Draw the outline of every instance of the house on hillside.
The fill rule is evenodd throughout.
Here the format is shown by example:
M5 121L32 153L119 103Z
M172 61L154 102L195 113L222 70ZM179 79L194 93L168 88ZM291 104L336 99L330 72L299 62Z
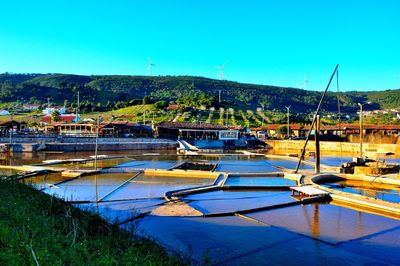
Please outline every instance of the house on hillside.
M166 108L169 110L175 110L179 109L179 105L177 104L171 104Z
M38 110L41 105L39 104L24 104L23 107L23 111L31 111Z
M45 115L50 115L56 110L57 110L61 113L59 114L66 114L67 110L64 106L51 106L46 108L41 112Z
M0 110L0 116L5 116L10 115L9 111L5 110Z

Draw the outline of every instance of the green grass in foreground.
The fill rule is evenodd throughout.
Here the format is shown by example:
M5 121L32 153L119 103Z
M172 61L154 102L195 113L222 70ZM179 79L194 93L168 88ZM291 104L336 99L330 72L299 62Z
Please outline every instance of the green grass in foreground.
M151 240L135 237L133 229L129 232L121 231L118 226L107 223L97 215L82 211L46 194L39 192L30 187L12 180L4 180L0 179L0 265L139 265L177 265L182 264L182 260L176 256L169 256L164 249Z

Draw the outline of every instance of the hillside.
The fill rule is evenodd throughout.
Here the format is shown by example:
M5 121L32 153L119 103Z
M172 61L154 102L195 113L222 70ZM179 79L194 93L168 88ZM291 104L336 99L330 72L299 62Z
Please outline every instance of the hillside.
M200 77L178 76L89 76L58 74L7 74L0 74L0 103L20 101L24 103L28 102L35 103L46 103L48 98L54 104L64 104L64 102L73 107L76 101L78 91L80 92L81 104L84 112L105 111L140 103L145 95L148 102L153 102L161 100L178 102L183 106L213 106L218 107L218 93L221 89L223 107L247 110L254 110L258 107L264 106L265 110L276 110L283 111L289 104L294 112L309 112L315 109L321 96L321 92L309 91L293 88L239 83L230 81L222 81ZM400 90L390 90L388 91L364 92L347 92L342 94L342 111L347 112L354 112L357 108L357 102L372 102L369 108L374 109L400 108ZM337 111L337 97L335 93L329 93L323 106L324 111Z

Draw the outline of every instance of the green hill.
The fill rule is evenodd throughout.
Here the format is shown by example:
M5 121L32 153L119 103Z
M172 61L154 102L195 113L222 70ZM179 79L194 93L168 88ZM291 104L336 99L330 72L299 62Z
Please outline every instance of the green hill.
M178 102L183 106L213 106L218 107L218 92L222 92L222 106L236 109L255 110L259 107L264 106L265 110L273 110L284 111L286 105L290 105L295 112L309 112L315 110L321 96L321 92L309 91L300 89L263 85L247 84L229 81L223 81L199 77L177 76L88 76L61 74L6 74L0 74L0 99L1 103L20 101L20 102L45 103L49 97L52 103L63 104L66 99L73 108L76 101L78 90L80 94L81 104L84 112L105 111L124 107L140 103L145 95L149 103L161 100ZM390 90L388 91L362 92L349 92L343 93L341 105L344 112L354 112L357 108L357 102L372 102L370 108L379 109L396 108L400 107L400 90ZM337 95L329 92L323 106L324 111L337 111Z

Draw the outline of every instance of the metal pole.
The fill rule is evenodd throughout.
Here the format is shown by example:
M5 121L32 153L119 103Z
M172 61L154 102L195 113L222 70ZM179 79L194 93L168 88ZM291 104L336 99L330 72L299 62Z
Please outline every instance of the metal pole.
M319 174L320 172L320 117L321 116L317 115L316 122L314 130L315 138L315 174Z
M78 123L78 118L79 112L80 102L79 95L80 97L79 92L78 90L77 99L77 105L76 112L76 116L75 120L76 118L76 123Z
M13 125L12 126L13 122L12 124L13 118L13 111L11 106L10 113L11 111L10 115L11 121L10 120L11 127L9 131L10 135L10 151L12 148L12 141Z
M339 66L339 64L337 64L333 73L324 92L323 93L319 103L316 111L312 122L309 130L307 136L305 143L301 151L301 155L299 159L298 163L294 172L297 173L299 169L300 165L305 153L305 150L311 134L311 130L313 127L315 123L316 117L317 114L318 116L323 101L328 89L337 70Z
M359 104L361 103L357 104L360 106L360 156L362 159L363 155L363 104Z
M290 133L290 108L291 106L287 107L286 106L287 112L287 135L289 139Z
M96 130L96 134L95 151L95 157L94 166L94 170L97 170L97 165L98 149L98 141L99 131L99 127L100 117L98 117L97 122ZM96 188L97 190L97 185Z
M264 105L262 105L262 115L263 113L262 118L262 128L264 125L264 115L265 117L264 109Z

